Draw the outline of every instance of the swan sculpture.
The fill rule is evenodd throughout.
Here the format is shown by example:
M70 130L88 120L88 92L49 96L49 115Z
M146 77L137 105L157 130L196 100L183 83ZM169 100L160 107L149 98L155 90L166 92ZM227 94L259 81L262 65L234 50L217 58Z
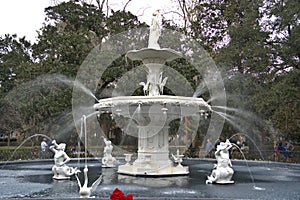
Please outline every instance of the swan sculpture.
M95 191L97 187L102 181L102 175L93 183L91 187L88 187L88 177L87 172L88 174L88 169L86 166L83 171L84 173L84 183L82 186L81 183L77 175L78 174L75 174L78 184L80 188L79 192L80 196L80 198L91 198L91 193Z

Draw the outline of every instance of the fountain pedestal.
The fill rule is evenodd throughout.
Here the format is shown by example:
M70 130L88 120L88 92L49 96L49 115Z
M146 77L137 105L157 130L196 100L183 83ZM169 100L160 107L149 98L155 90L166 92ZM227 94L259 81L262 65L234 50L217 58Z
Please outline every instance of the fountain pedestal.
M158 176L181 175L185 175L189 173L189 168L181 165L174 166L173 162L170 160L169 155L168 132L169 126L159 127L161 126L139 126L138 151L138 158L130 165L127 163L118 167L118 173L122 174L135 175ZM156 133L157 129L161 129L161 130Z
M211 109L209 105L201 98L164 95L157 96L123 96L107 98L99 100L99 102L93 106L97 110L105 110L110 109L116 119L121 116L134 119L137 124L138 134L138 147L137 158L131 165L130 162L129 155L126 155L126 164L118 166L118 173L139 176L160 176L185 175L189 174L189 170L187 166L182 166L180 161L176 167L170 158L169 145L169 124L172 120L180 118L183 116L199 115L199 111L204 112L209 112ZM131 107L134 114L131 117L129 110L125 109L131 109Z
M100 100L94 106L95 109L108 109L115 110L117 114L134 120L137 125L138 133L138 155L136 160L131 164L126 160L127 164L118 166L118 173L130 175L161 176L184 175L189 174L189 168L181 165L182 157L178 156L179 161L176 167L169 157L169 123L173 120L186 116L196 114L201 110L207 111L211 110L210 106L201 98L185 97L172 96L163 94L164 87L167 81L168 77L163 77L163 70L164 64L177 58L181 58L182 54L170 48L160 48L158 41L161 31L160 13L156 13L152 21L150 28L148 47L137 50L131 50L126 53L126 58L133 60L140 60L147 69L147 81L138 83L143 86L144 96L114 97ZM129 113L130 108L135 109L132 116ZM122 109L123 113L120 112Z

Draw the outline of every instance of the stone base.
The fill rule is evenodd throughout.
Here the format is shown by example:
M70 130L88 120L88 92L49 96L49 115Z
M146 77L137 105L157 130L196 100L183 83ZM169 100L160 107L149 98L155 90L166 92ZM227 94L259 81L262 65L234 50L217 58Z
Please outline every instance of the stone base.
M155 167L148 164L146 164L140 165L142 164L136 165L138 164L128 165L130 164L120 165L118 168L118 173L120 174L136 176L174 176L185 175L189 174L189 168L186 166L179 165L175 166L174 167L172 163L165 166L155 166Z
M219 184L234 184L234 181L217 181L214 183Z
M66 180L70 179L70 176L59 175L57 176L53 176L52 178L56 180Z
M117 166L118 165L111 164L113 165L109 165L103 164L100 166L103 168L113 168Z

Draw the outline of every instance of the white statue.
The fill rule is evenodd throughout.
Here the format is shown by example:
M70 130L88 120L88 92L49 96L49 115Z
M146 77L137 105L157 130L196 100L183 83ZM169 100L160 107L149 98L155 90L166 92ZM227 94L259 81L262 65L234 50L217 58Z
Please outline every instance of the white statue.
M65 153L66 144L65 143L61 143L58 145L54 139L52 142L52 144L54 145L50 146L50 150L51 150L55 153L54 158L55 165L52 168L52 170L54 174L53 178L56 179L60 180L65 179L69 179L70 177L71 176L79 172L81 172L76 168L70 167L66 165L70 160L69 156Z
M169 77L165 77L164 79L162 79L163 75L162 77L162 72L160 72L159 87L160 94L163 94L163 90L168 78Z
M150 30L148 45L148 47L153 48L160 48L159 43L158 45L158 40L161 34L161 28L162 18L159 10L157 10L157 11L153 13L153 16L151 21Z
M76 173L75 175L80 189L79 192L80 198L89 198L92 196L90 196L92 192L96 190L97 186L101 183L102 179L102 175L93 183L91 187L88 187L88 169L86 166L83 171L84 173L84 183L82 186L81 183Z
M182 159L184 155L179 154L179 149L177 149L177 151L176 155L172 154L171 154L173 158L175 163L178 163L178 167L182 167L181 163L183 162L183 159Z
M149 81L146 82L148 83L140 82L139 85L143 86L143 91L145 96L147 96L149 93Z
M231 159L230 161L229 154L229 149L233 146L227 138L226 142L221 142L217 147L215 154L217 160L217 164L215 164L214 168L210 176L207 177L206 184L213 183L226 184L235 183L231 179L234 173L233 169L231 168L232 166Z
M105 144L106 146L104 148L104 155L102 159L102 167L114 167L117 165L117 161L116 158L113 157L112 154L113 147L110 140L107 140L106 138L102 136Z

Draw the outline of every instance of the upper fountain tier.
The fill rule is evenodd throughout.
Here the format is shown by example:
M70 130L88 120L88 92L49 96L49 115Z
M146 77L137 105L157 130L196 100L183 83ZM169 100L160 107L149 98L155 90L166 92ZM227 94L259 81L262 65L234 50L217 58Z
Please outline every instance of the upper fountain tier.
M147 48L143 48L139 50L132 50L127 52L126 57L132 60L141 60L148 68L152 66L154 65L152 64L157 64L162 65L166 62L171 61L177 58L181 58L182 56L182 54L178 52L168 48L157 48L149 47Z
M127 52L126 57L130 58L132 60L142 60L144 64L148 67L148 63L163 64L166 62L182 57L182 54L171 49L167 48L165 48L161 49L159 44L158 41L160 37L161 33L161 20L162 22L160 11L156 11L153 15L150 27L150 30L148 44L148 48L144 48L139 50L134 50Z
M145 96L130 96L114 97L105 99L101 99L98 103L94 105L94 109L104 110L107 108L112 108L118 106L130 105L134 107L138 105L142 105L144 106L156 104L164 105L166 108L166 105L173 106L179 105L185 107L194 107L197 109L189 113L198 112L202 113L211 111L210 105L201 98L186 97L163 95L163 90L168 78L168 77L163 78L163 73L162 69L165 63L174 59L183 57L181 53L169 48L160 48L158 41L161 34L161 15L157 11L153 16L150 28L149 39L147 48L143 48L139 50L132 50L127 52L126 57L132 60L141 60L147 68L147 79L146 83L142 82L139 84L143 86Z

